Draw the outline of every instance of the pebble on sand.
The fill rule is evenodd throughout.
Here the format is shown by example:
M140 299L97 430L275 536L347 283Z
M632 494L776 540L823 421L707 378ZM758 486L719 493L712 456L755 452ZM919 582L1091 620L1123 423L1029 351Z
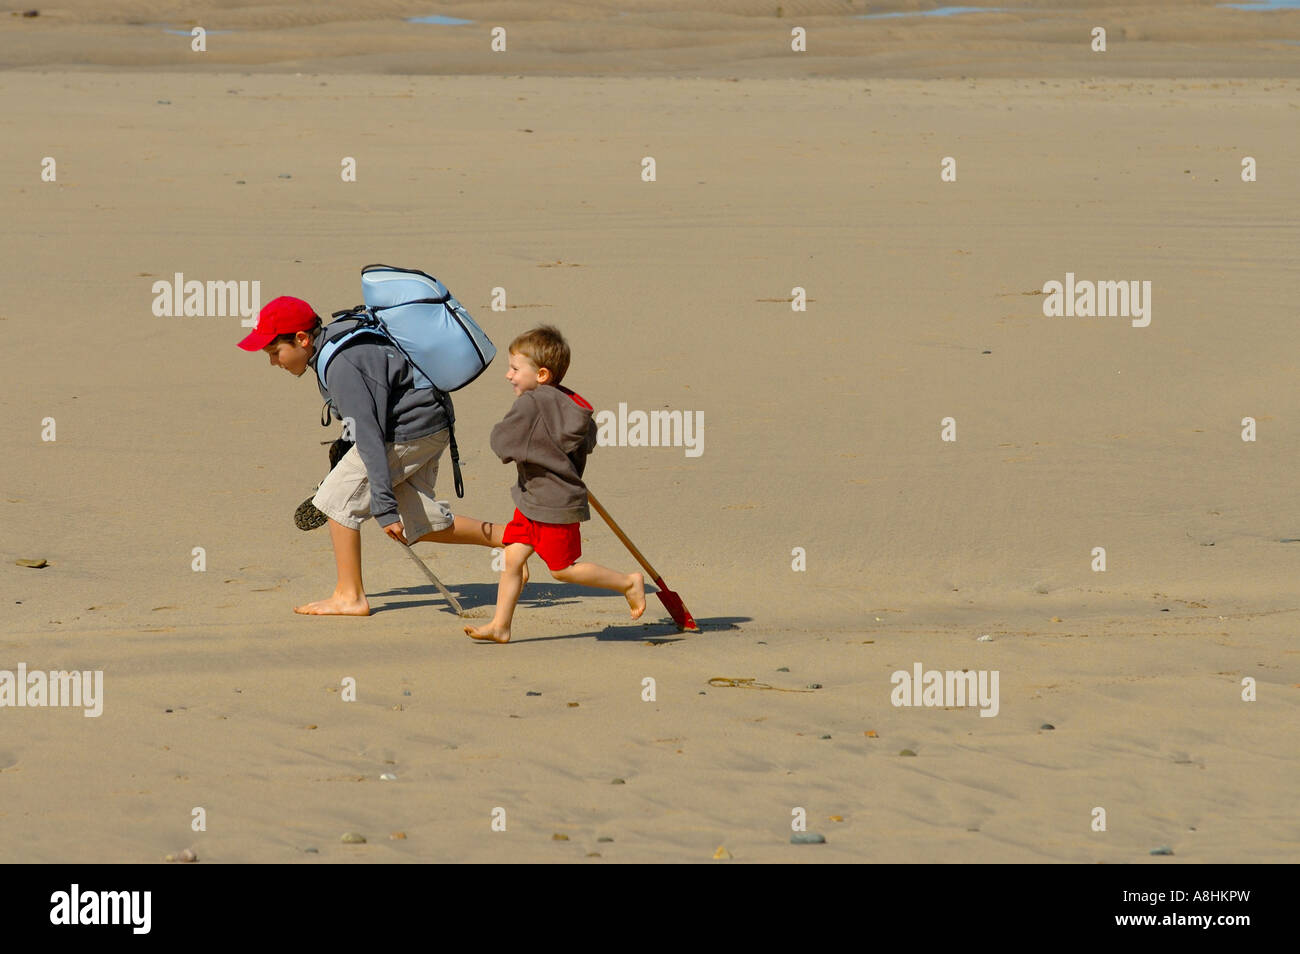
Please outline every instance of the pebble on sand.
M812 684L808 684L806 688L811 689L819 689L823 688L823 684L814 683L810 683Z
M820 737L821 740L829 740L833 737L829 734L825 734L821 736Z
M791 835L790 844L824 844L826 841L825 837L819 833L813 832L796 832Z
M598 843L611 843L614 841L613 837L607 836L600 836L596 839Z
M542 694L541 692L533 691L527 691L525 696L541 696Z
M868 730L864 733L867 738L879 738L878 732L874 730Z
M836 822L843 822L843 816L837 815L829 816L829 820Z
M1055 726L1049 723L1043 723L1040 727L1041 730L1054 730Z
M552 840L557 841L568 841L569 839L568 834L557 833L552 834Z
M904 748L899 753L900 756L909 757L914 757L918 754L916 752L910 749Z
M380 780L391 781L398 779L395 774L389 773L384 773L380 775Z
M1168 846L1161 846L1152 850L1148 853L1153 856L1170 856L1174 855L1173 849Z
M611 780L611 784L617 785L621 785L626 784L626 780L620 777L616 777Z
M733 855L723 846L719 846L713 854L713 859L718 860L723 860L732 859Z
M567 707L579 707L580 704L577 702L568 702L570 703L566 703Z
M994 641L994 637L990 634L984 634L978 637L977 637L976 641L983 642L990 642Z
M407 836L405 832L399 831L394 832L390 833L389 840L406 840Z
M197 855L192 850L188 848L174 854L169 854L165 856L165 861L170 862L192 863L198 860Z
M43 568L49 565L46 559L19 559L15 561L15 565L24 567L37 568Z
M347 844L366 844L366 838L361 834L354 832L348 832L341 836L341 842Z
M790 671L789 667L780 667L775 671L780 672L790 672Z

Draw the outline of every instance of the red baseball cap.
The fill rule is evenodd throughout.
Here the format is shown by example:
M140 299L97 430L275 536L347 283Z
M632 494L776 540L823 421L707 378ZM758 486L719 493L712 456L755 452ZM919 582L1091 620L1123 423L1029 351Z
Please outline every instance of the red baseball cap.
M282 296L273 300L261 309L258 322L253 332L238 343L238 347L249 352L262 350L279 335L310 330L319 319L314 310L305 300L287 296Z

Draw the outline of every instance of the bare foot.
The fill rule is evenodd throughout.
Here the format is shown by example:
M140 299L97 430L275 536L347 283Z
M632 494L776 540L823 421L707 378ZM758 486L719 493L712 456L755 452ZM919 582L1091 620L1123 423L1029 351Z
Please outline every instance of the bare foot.
M294 608L295 613L306 615L333 615L356 616L370 616L370 611L368 602L363 595L359 600L347 600L342 598L337 594L333 594L330 598L302 605Z
M480 640L488 640L500 643L506 643L510 641L510 629L498 630L491 622L483 627L464 627L464 632L472 638Z
M646 605L643 576L639 573L633 573L629 575L633 582L623 593L630 606L630 614L632 619L639 619L645 611Z

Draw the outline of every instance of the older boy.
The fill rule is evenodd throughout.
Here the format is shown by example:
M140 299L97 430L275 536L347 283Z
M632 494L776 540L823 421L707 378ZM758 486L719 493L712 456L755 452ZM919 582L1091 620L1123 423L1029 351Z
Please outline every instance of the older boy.
M526 561L536 550L556 580L619 591L627 598L633 620L645 611L644 581L640 573L623 574L589 562L576 562L581 555L580 522L590 519L586 485L582 481L587 456L596 446L596 430L590 403L560 384L570 364L570 349L557 328L542 325L517 337L511 344L507 377L517 398L509 413L491 432L490 447L505 463L516 462L519 479L512 490L517 509L502 538L506 549L493 621L481 627L465 627L466 634L476 639L506 643L510 640L513 614L525 579Z
M405 545L409 540L502 547L503 526L452 514L445 501L434 499L439 456L448 443L448 417L428 389L415 389L411 364L392 344L379 337L364 336L340 349L329 368L330 391L321 386L321 394L332 403L337 417L352 419L355 443L321 485L311 503L327 516L336 561L337 585L331 597L294 608L299 614L367 616L370 612L361 575L360 523L372 515L389 536ZM284 295L262 308L256 329L239 343L241 350L267 352L271 364L299 377L314 365L321 346L353 323L342 320L325 327L308 302Z

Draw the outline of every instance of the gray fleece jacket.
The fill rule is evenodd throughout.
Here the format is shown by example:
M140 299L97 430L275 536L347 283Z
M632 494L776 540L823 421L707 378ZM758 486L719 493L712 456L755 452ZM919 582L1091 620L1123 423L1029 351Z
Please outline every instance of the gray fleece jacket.
M346 345L333 356L328 367L329 391L317 379L322 397L331 402L336 419L353 418L355 445L366 469L370 486L371 514L382 527L400 521L385 445L420 438L448 428L447 415L434 398L432 389L415 389L411 363L393 345L378 337L366 336ZM314 372L322 344L356 325L354 320L340 319L323 328L313 339L314 352L309 364Z
M591 519L586 487L582 480L587 456L596 447L597 427L592 417L592 406L578 395L560 386L542 385L519 396L505 418L494 427L490 436L490 447L505 463L516 462L519 477L511 492L517 507L528 519L546 523L574 523Z

